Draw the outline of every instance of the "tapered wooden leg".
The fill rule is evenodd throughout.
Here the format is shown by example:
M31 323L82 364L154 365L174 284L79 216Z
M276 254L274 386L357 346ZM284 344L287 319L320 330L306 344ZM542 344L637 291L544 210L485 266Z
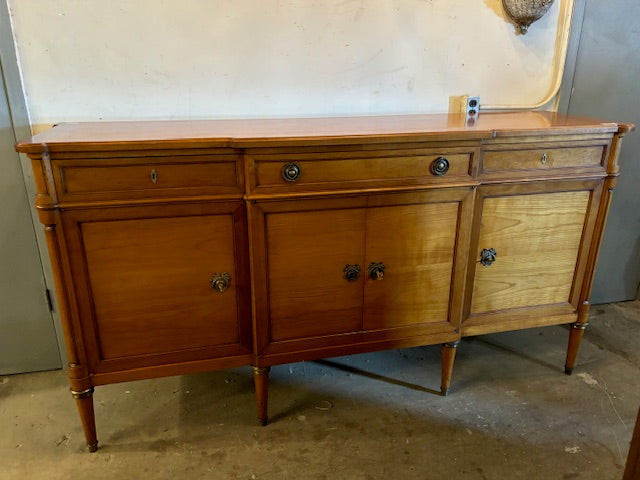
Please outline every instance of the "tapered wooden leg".
M264 426L268 424L268 388L270 367L253 367L255 388L257 404L258 422Z
M623 480L636 480L640 479L640 412L639 410L628 454Z
M582 323L576 322L571 325L565 367L565 372L567 375L571 375L576 362L577 355L584 332L588 325L588 323Z
M453 342L442 344L441 357L441 394L445 396L448 394L452 375L453 366L457 349L459 342Z
M98 443L96 432L95 419L93 401L93 395L94 389L93 387L80 391L71 391L72 394L76 401L76 403L81 419L83 429L88 449L91 452L96 452Z

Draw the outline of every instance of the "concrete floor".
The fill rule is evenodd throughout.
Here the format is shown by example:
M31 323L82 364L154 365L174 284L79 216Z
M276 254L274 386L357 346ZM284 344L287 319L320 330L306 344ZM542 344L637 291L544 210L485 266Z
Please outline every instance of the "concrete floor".
M574 375L563 375L567 330L563 327L552 327L464 339L458 350L450 396L442 397L433 393L439 386L439 347L433 346L279 366L271 369L270 426L257 426L250 368L97 387L94 395L100 448L96 454L86 453L79 421L64 372L59 371L0 377L0 479L140 478L159 479L417 479L453 478L476 479L621 479L640 397L640 301L593 307L591 323L583 341Z

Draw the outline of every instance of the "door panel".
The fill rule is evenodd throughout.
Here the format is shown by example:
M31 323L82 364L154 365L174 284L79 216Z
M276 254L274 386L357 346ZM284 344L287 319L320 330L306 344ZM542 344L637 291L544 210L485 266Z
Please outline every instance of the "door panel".
M104 359L166 351L169 346L177 350L220 344L238 343L239 338L236 317L235 286L233 281L228 290L222 294L214 292L208 281L214 272L233 272L233 240L232 219L228 216L217 216L146 219L88 223L82 224L82 233L102 355Z
M476 265L471 310L472 314L531 306L564 303L570 302L575 269L591 196L591 191L576 191L490 197L484 200L478 247L478 251L493 248L496 252L496 260L490 266Z
M366 214L363 208L299 211L288 211L268 213L265 220L269 287L269 334L271 342L331 335L360 331L362 327L362 316L364 240ZM345 265L359 265L360 277L354 281L347 281L344 276ZM288 202L292 207L296 202Z
M242 204L219 203L194 206L132 207L116 209L91 209L65 212L64 218L66 234L70 248L83 250L84 254L73 257L72 271L81 292L80 315L86 341L94 345L88 350L100 353L93 359L94 371L105 371L247 353L250 343L248 276L244 227L239 227L244 210ZM221 292L212 287L211 280L215 273L228 274L230 279L227 289Z
M418 324L446 322L449 318L450 295L459 207L459 202L401 205L368 209L366 267L372 262L382 262L385 267L383 280L374 280L366 276L364 329L368 330L398 327Z

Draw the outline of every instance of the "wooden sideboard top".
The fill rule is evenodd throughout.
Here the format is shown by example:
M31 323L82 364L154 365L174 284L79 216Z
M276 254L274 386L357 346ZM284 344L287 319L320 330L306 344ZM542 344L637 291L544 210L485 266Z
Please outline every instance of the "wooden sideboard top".
M213 147L253 147L303 144L342 144L411 141L447 140L456 138L477 139L540 133L553 134L583 133L588 134L624 133L634 127L630 124L618 123L541 111L501 113L481 113L474 125L467 125L463 115L450 114L400 115L340 117L203 120L140 121L63 123L16 145L18 151L28 153L41 153L45 151L111 150L116 148L151 148L161 143L162 148L179 148L192 146Z

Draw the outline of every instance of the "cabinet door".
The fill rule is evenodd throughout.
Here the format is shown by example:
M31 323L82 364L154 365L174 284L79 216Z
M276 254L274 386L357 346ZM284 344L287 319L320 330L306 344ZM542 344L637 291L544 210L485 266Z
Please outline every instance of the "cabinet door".
M582 275L590 244L601 191L601 181L578 181L503 187L485 187L480 189L481 200L478 205L478 215L481 220L477 234L475 269L469 319L465 324L465 333L476 333L572 321L582 286Z
M380 280L374 275L367 275L365 290L364 330L367 340L398 338L431 334L454 334L449 340L457 336L461 315L461 304L468 245L472 193L470 189L449 189L406 194L399 194L371 197L367 214L366 266L382 263L385 272Z
M116 371L137 367L244 354L250 351L250 324L247 252L244 206L241 202L229 203L152 207L137 207L73 210L64 213L64 227L69 249L76 253L71 258L72 272L78 297L80 322L94 372ZM227 276L228 284L220 280L213 289L212 279L216 273Z
M366 213L364 207L366 198L263 202L252 206L252 214L256 303L256 327L260 352L271 354L304 350L354 342L362 327L363 266ZM359 275L351 281L344 277L346 265L359 267Z

